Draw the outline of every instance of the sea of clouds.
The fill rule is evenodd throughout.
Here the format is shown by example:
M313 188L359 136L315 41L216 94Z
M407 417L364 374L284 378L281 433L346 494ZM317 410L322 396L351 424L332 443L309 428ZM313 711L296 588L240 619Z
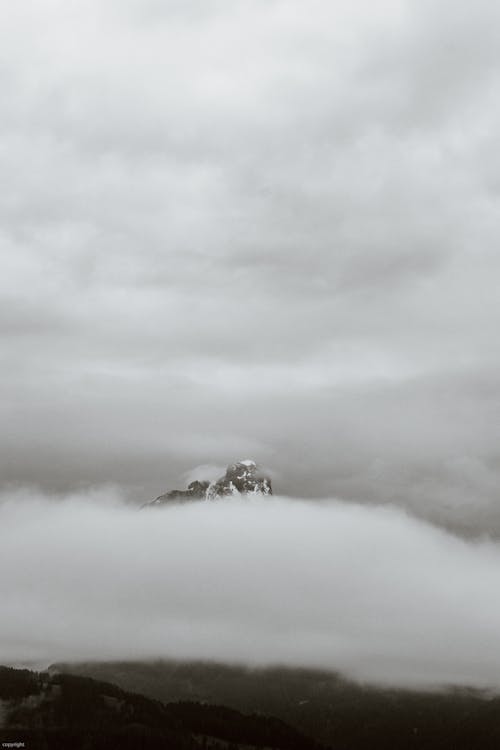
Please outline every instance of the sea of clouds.
M401 685L463 684L498 687L500 683L500 545L490 540L464 540L391 507L367 507L335 500L319 502L281 498L203 502L142 512L123 503L117 490L106 488L57 500L27 490L4 494L0 503L0 589L3 597L0 624L0 663L50 663L58 660L175 658L212 660L255 665L279 664L334 669L360 680Z

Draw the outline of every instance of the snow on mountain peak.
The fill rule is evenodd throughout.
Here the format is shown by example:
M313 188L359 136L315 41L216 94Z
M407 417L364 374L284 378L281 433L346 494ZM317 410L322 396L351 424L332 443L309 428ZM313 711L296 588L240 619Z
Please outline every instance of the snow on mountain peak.
M191 482L186 490L171 490L161 495L151 502L147 503L142 507L155 507L172 503L183 503L198 500L215 500L223 497L236 496L260 495L265 496L272 495L272 487L270 478L263 473L253 459L244 459L228 466L225 475L214 482L204 481L197 481Z

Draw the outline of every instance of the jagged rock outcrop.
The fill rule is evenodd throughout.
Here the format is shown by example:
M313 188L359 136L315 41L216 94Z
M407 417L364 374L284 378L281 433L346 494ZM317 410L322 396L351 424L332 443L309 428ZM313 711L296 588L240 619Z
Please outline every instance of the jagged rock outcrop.
M208 501L230 496L266 495L272 495L272 486L270 478L265 476L254 460L246 459L237 462L228 466L225 475L214 482L204 481L197 481L191 482L186 490L171 490L161 495L151 502L147 503L142 507L151 507L160 506L172 503L181 503L204 500Z
M231 465L227 468L225 476L221 478L209 486L207 493L208 499L233 495L272 495L272 489L271 480L263 474L255 462L251 460L242 460Z

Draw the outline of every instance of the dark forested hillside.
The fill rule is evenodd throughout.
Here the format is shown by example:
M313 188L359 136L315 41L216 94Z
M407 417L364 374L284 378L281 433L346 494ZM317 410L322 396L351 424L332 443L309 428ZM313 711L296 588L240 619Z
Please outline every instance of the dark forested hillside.
M480 750L500 747L500 698L484 692L462 689L434 692L382 689L355 684L330 673L310 670L278 668L254 669L205 663L181 663L169 661L159 661L152 663L104 663L84 664L61 667L103 679L112 680L124 687L164 701L196 701L229 706L244 712L260 712L278 717L308 735L338 750L360 750L413 748L420 750Z
M321 746L279 720L261 716L246 716L235 710L218 706L201 705L188 702L166 705L138 694L127 692L114 685L86 677L60 673L39 673L0 667L1 724L0 739L1 743L24 743L24 747L36 750L110 750L116 748L131 750L142 748L184 750L245 750L263 748L278 750L322 750Z

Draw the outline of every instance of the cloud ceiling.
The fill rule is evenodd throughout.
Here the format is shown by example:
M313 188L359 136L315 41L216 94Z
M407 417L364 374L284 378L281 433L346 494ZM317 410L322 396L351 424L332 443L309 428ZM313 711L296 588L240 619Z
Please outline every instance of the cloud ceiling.
M339 495L368 502L392 502L462 531L498 533L498 294L498 162L499 8L485 0L462 6L443 0L336 3L265 0L223 2L89 1L44 0L0 8L0 168L4 187L0 195L1 470L5 484L40 485L52 493L112 481L134 500L150 499L198 464L224 464L249 454L274 468L281 493L311 496Z

